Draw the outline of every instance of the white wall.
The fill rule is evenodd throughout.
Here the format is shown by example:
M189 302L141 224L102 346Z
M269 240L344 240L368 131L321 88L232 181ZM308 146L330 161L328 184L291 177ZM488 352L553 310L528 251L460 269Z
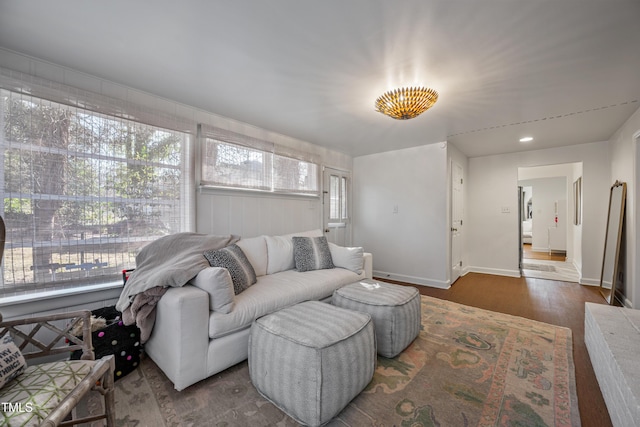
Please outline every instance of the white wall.
M279 195L248 194L240 191L202 189L197 196L197 228L198 232L210 234L235 234L244 237L252 237L262 235L278 235L322 228L320 199L316 197L308 198Z
M449 285L448 249L449 245L448 219L448 160L446 143L438 143L418 147L358 157L354 158L353 181L354 205L354 243L373 253L373 269L376 276L443 288Z
M581 253L582 257L581 283L599 285L610 184L609 150L607 141L557 148L474 158L469 159L468 213L469 224L466 243L469 257L469 270L473 271L514 276L519 276L518 261L518 182L518 168L554 164L583 162L583 220ZM502 213L502 208L508 209L510 213Z
M638 109L621 127L610 140L611 162L610 186L617 180L627 183L626 218L625 238L626 244L625 271L625 285L624 294L627 299L627 304L635 308L640 308L640 278L637 266L640 261L640 252L638 234L640 229L637 216L638 212L638 185L640 177L638 170L640 166L639 149L636 138L640 137L640 109Z
M570 246L572 251L571 260L577 271L581 273L583 264L582 259L582 236L583 232L582 221L582 217L584 214L583 202L581 196L580 220L580 224L575 224L570 220L570 230L573 230L570 234L571 239ZM573 192L573 183L579 178L583 177L583 167L582 163L574 163L570 181L572 190ZM569 215L573 218L574 212ZM572 195L569 199L573 200Z

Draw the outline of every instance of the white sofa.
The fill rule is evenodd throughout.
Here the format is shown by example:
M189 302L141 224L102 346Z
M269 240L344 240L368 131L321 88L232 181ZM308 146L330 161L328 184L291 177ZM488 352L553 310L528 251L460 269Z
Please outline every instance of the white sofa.
M188 284L182 287L170 288L157 304L155 325L150 338L145 345L146 352L174 384L176 389L180 390L247 359L249 331L254 319L306 300L324 300L330 298L334 290L358 280L372 277L372 256L358 248L344 248L330 244L332 259L337 268L302 272L294 270L292 236L322 236L321 230L314 231L283 236L262 236L241 240L237 243L241 248L256 272L257 283L232 298L231 303L218 310L210 308L221 305L218 296L217 285L207 278L224 277L215 266L202 270L192 282L198 285Z

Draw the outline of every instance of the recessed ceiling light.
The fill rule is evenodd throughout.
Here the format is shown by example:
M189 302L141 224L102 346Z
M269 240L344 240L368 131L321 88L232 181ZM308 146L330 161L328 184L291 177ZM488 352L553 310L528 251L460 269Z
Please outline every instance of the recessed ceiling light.
M521 142L529 142L533 140L533 137L524 137L519 140Z

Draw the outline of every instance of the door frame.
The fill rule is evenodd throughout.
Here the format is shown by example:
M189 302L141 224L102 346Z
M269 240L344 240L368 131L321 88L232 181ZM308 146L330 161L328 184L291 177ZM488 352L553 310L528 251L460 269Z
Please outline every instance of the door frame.
M452 285L459 277L463 275L463 264L462 260L464 251L463 245L464 203L464 167L451 159L450 166L450 216L449 220L450 226L449 244L450 248L449 267L450 271L449 284ZM456 202L456 193L454 189L456 185L455 171L457 167L460 171L460 191L459 195L460 199L459 213L458 211L459 218L455 218L456 209L454 209ZM454 238L456 239L460 255L457 266L454 265Z
M352 239L352 220L353 216L352 211L352 175L351 171L345 170L323 165L322 168L322 206L321 213L322 221L321 223L323 232L329 242L335 243L341 246L347 246L351 245ZM329 182L330 176L337 176L342 179L346 180L345 190L346 196L346 217L338 218L338 221L333 221L329 214L330 204L330 187ZM336 231L342 229L342 234Z
M524 255L522 229L523 231L523 224L522 224L524 216L524 207L523 186L518 185L518 236L519 258L518 265L519 271L521 276L523 276L523 263Z

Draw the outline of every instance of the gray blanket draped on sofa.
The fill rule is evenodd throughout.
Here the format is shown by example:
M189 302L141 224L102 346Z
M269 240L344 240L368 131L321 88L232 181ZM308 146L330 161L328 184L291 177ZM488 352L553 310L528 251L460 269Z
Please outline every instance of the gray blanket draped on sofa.
M123 313L123 322L127 325L136 324L141 330L141 342L146 342L150 336L155 320L155 309L157 302L166 291L168 287L182 287L204 269L210 266L203 253L208 250L222 248L238 241L240 237L233 235L209 235L194 233L178 233L163 237L145 246L136 257L136 268L129 277L124 287L116 306L117 310Z

